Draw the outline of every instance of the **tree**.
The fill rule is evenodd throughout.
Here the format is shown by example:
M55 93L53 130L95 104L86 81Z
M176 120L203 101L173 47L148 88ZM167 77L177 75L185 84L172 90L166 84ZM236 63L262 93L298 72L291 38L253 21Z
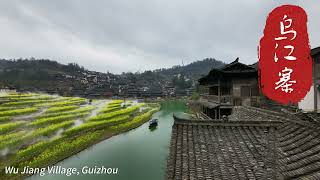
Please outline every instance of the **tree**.
M191 100L198 100L200 97L199 93L195 92L193 92L191 96Z

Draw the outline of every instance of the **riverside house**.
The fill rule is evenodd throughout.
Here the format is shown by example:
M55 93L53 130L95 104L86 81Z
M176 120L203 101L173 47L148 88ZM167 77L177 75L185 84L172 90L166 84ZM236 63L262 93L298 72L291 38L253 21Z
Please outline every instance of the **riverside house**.
M219 69L212 69L207 76L203 77L199 79L200 91L200 98L199 102L201 109L203 115L213 119L220 119L224 115L230 115L232 111L232 106L239 106L243 105L248 106L258 105L260 101L259 97L258 76L257 63L251 65L247 65L239 62L239 57L236 60L229 64Z

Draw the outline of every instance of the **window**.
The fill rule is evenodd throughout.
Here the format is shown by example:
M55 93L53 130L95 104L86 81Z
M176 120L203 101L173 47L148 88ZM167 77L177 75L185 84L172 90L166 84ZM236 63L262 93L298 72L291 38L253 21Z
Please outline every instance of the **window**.
M259 96L259 88L257 87L251 87L251 96Z
M209 95L218 95L218 86L213 86L209 88Z
M241 95L242 97L246 97L250 96L250 86L241 86L241 90L239 91L241 91Z

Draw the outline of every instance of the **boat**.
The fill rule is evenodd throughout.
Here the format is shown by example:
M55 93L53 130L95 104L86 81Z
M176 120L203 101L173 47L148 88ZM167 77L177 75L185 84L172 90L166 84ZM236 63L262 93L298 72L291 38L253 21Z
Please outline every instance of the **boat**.
M158 119L151 119L149 122L149 127L154 127L158 125Z
M156 130L157 130L157 126L149 126L149 130L152 132Z

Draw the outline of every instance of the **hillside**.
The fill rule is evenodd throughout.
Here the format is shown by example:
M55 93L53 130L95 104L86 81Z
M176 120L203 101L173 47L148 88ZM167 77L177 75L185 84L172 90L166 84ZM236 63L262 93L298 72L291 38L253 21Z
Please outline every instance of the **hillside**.
M176 95L186 95L194 90L198 79L203 75L205 75L213 68L222 67L223 63L212 58L208 58L201 61L197 61L184 66L175 66L171 68L166 68L150 71L146 71L142 73L123 73L119 75L116 74L96 72L87 70L75 63L64 65L57 62L45 59L33 59L6 60L4 59L0 60L0 88L10 87L21 91L41 91L53 94L87 96L91 95L98 96L129 96L140 97Z
M224 66L222 65L226 65L223 62L216 60L213 58L207 58L205 59L196 61L184 66L175 66L171 68L157 70L155 71L168 76L173 76L179 74L183 74L193 79L198 79L202 76L207 74L212 68L218 68Z
M5 86L11 87L23 91L39 91L60 92L66 91L70 88L78 86L81 87L81 83L77 81L71 81L66 77L78 76L84 69L80 67L76 64L62 65L55 61L46 60L40 59L41 60L29 59L19 60L0 60L0 86L4 87Z

